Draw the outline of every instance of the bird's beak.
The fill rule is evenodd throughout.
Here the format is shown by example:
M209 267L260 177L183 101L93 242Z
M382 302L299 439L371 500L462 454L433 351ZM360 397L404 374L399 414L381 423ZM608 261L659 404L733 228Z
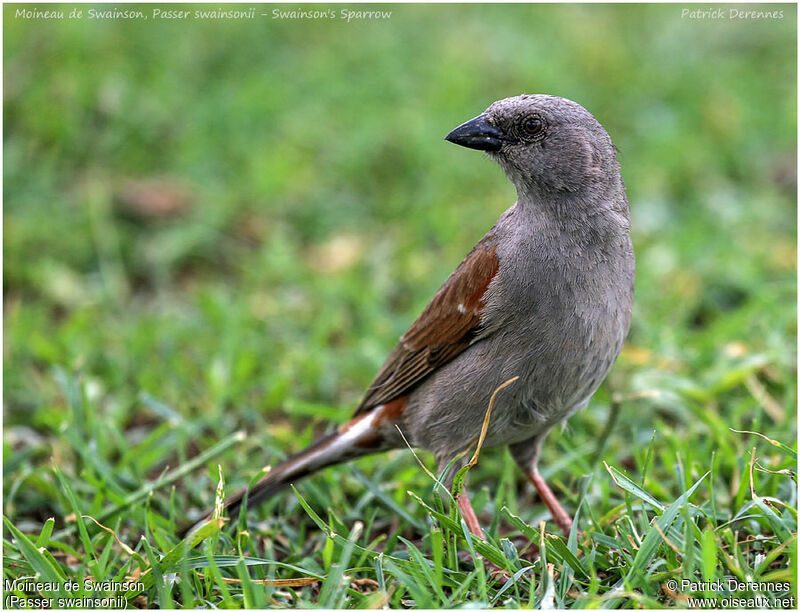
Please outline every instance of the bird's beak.
M485 114L482 114L468 121L451 131L444 139L455 144L469 148L486 151L498 151L506 140L504 133L489 123Z

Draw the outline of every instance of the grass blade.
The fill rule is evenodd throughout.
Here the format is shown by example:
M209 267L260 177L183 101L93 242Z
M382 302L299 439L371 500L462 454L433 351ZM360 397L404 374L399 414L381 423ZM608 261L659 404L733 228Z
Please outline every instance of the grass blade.
M635 557L626 577L634 583L641 580L659 547L663 543L662 534L667 532L683 506L687 503L689 498L709 473L707 471L695 484L665 509L662 515L654 519ZM654 528L656 524L659 529Z

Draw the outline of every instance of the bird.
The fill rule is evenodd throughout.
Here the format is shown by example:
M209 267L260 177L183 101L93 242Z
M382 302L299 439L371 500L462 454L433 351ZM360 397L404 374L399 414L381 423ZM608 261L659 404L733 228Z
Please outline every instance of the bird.
M322 469L374 453L410 446L432 452L441 473L449 466L444 484L452 485L453 475L467 463L469 450L484 431L483 448L505 446L538 493L556 526L568 536L573 521L539 472L539 458L547 433L586 405L620 354L630 326L634 291L635 259L630 233L629 207L616 149L606 130L583 106L566 98L543 94L524 94L495 101L483 113L451 130L445 141L483 152L500 166L517 191L517 200L464 258L395 346L362 397L351 419L268 471L259 481L226 499L223 507L234 517L245 499L249 509L299 480ZM457 496L456 503L471 534L484 539L481 525L466 493ZM486 427L483 420L493 392L512 378L515 382L498 392ZM211 511L192 524L196 525L213 516Z

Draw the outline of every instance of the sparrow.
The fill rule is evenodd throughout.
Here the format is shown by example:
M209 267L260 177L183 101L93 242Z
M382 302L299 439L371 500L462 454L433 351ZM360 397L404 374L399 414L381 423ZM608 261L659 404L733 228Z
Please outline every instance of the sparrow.
M630 323L633 299L635 262L630 233L629 207L614 144L601 124L581 105L558 96L518 95L494 102L483 113L450 131L446 141L484 152L500 166L517 190L517 199L455 269L400 340L364 394L351 420L270 470L256 484L228 498L223 505L235 517L246 495L248 508L318 470L373 453L411 446L432 451L440 472L451 463L448 481L469 459L467 452L480 437L491 396L505 381L517 380L496 394L482 447L508 446L515 461L534 486L556 525L567 535L573 522L540 474L538 464L543 443L550 430L586 405L620 354ZM471 534L483 538L483 532L466 493L455 498Z

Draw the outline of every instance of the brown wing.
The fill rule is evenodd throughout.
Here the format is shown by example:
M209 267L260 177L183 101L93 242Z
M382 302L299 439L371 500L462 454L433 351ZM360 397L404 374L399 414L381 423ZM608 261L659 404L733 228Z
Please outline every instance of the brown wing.
M484 294L498 270L498 263L494 245L489 243L487 236L473 249L450 276L404 335L372 382L355 413L359 415L408 393L434 370L450 361L471 344L480 324L481 313L484 307Z

